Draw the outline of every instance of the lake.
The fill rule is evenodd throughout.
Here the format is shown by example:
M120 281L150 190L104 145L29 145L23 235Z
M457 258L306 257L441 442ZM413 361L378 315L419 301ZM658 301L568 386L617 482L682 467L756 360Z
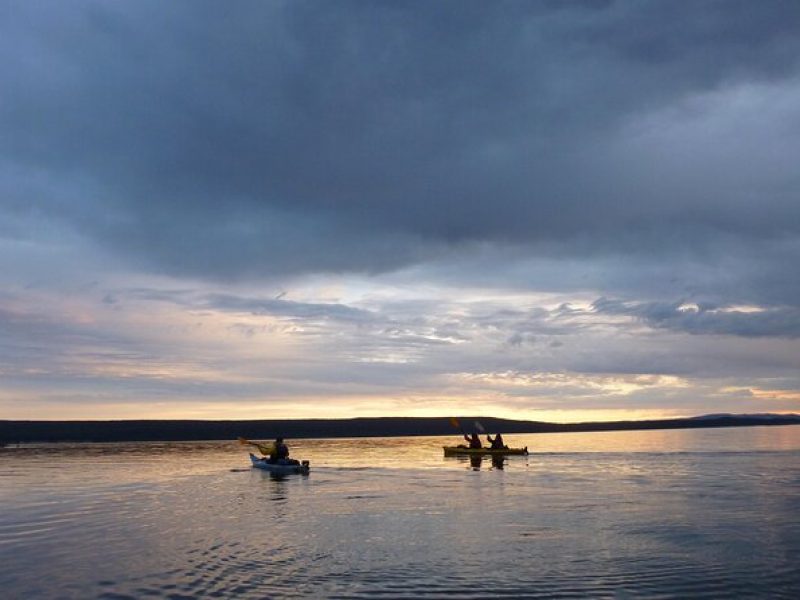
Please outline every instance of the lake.
M496 462L443 458L442 445L459 443L457 437L288 440L293 457L311 460L311 474L278 478L249 467L247 449L234 442L74 444L32 446L0 449L0 593L3 598L170 598L558 598L800 598L800 426L717 429L504 435L509 446L528 446L533 453Z

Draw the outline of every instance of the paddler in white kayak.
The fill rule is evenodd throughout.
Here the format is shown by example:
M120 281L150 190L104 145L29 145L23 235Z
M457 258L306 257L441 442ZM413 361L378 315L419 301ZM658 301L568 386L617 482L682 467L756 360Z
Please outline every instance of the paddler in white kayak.
M253 466L262 469L275 473L295 473L308 474L309 468L309 461L299 461L288 458L289 454L289 450L282 437L277 437L275 443L264 443L254 442L242 437L238 437L239 444L252 446L256 447L263 456L262 459L250 452L250 458Z
M269 454L268 462L273 463L290 465L293 464L300 464L299 461L289 458L289 451L288 447L284 442L284 438L280 437L277 437L272 450Z

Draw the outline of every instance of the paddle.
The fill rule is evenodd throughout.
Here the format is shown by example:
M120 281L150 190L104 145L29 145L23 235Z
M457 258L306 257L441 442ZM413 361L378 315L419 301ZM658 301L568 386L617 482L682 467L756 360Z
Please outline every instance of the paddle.
M467 435L463 428L461 426L459 420L454 417L450 417L450 422L452 426L459 430L462 434L466 436Z
M271 454L274 450L274 444L261 444L245 439L247 438L239 437L238 438L239 443L243 445L251 445L256 447L263 455L267 456Z
M452 425L460 431L465 438L468 438L468 436L464 429L461 426L460 422L455 417L451 417L450 420L451 425ZM478 425L477 421L475 425Z

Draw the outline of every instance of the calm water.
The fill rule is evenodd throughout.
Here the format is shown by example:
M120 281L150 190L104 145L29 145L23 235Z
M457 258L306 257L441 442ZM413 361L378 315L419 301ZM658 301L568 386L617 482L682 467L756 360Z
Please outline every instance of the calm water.
M0 595L4 598L363 598L507 597L678 598L697 597L800 598L800 426L705 430L522 435L505 437L511 445L528 445L537 454L510 458L502 465L442 457L441 446L457 438L307 440L291 442L292 455L311 460L312 474L278 479L248 467L247 451L237 444L220 442L43 446L0 450Z

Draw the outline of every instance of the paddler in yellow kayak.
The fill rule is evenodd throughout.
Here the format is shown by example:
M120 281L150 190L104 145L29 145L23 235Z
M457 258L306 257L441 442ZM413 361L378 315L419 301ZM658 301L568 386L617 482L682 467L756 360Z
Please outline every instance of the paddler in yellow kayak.
M487 435L487 441L489 442L491 450L504 450L509 448L505 445L501 434L497 433L493 439L491 436Z
M482 444L479 437L477 433L473 433L469 436L464 432L463 436L465 440L469 443L469 448L474 449L482 449Z

